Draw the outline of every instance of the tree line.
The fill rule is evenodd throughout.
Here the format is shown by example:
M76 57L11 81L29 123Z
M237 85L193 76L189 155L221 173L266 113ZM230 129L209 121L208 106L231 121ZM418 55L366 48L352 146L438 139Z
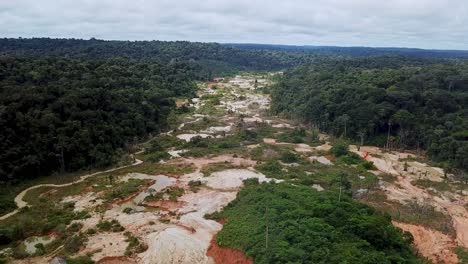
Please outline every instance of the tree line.
M317 63L304 65L286 72L281 80L272 90L272 110L276 113L282 113L299 119L337 136L342 136L362 142L393 148L407 148L425 150L433 160L441 162L446 167L468 169L468 65L462 61L427 61L423 63L410 63L405 59L398 62L398 58L394 58L389 62L382 62L382 58L366 58Z
M168 116L175 104L173 98L182 96L191 97L195 95L196 86L193 81L197 72L197 66L185 63L162 64L156 61L137 61L121 59L76 59L52 57L48 58L22 58L3 56L0 61L0 140L0 181L15 181L47 174L57 171L72 171L85 168L106 166L116 162L126 149L140 139L159 132L166 127Z

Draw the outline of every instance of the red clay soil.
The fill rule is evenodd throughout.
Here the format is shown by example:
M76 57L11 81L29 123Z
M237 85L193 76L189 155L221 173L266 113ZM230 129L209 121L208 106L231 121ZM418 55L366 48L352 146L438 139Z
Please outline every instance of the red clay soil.
M211 241L207 252L207 256L211 256L216 264L253 264L252 259L246 257L241 251L234 249L224 247L220 247L216 242L216 236L214 236Z
M227 221L228 220L227 217L222 218L216 220L216 221L221 224L224 225Z
M137 262L126 257L125 257L119 256L121 257L105 257L96 262L96 264L136 264Z

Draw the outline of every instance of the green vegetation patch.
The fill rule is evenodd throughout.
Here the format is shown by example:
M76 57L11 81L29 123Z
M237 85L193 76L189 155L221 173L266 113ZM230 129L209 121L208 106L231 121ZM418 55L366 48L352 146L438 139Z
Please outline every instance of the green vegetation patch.
M113 186L111 190L107 191L104 195L104 199L108 201L115 199L119 199L124 198L139 191L142 185L149 182L149 180L133 179L129 179L128 181L120 183L116 186Z
M208 216L215 219L228 218L227 222L217 236L217 242L220 246L238 249L244 252L247 256L252 257L255 263L423 263L412 254L410 247L412 236L393 226L389 216L380 213L368 206L354 201L346 197L338 201L338 194L334 192L318 192L308 187L291 185L286 183L278 184L260 183L253 181L247 181L245 188L241 190L236 199L232 202L221 212Z
M458 247L456 250L456 253L459 259L459 263L462 264L468 264L468 249L462 247Z

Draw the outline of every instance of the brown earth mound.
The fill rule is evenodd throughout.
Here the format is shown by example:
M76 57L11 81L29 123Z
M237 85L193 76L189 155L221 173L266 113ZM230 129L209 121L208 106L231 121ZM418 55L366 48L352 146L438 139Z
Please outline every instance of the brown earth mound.
M224 247L220 247L216 242L216 236L214 236L210 243L210 245L207 252L207 256L209 256L213 258L216 264L253 264L253 263L252 259L246 257L241 251L229 248Z

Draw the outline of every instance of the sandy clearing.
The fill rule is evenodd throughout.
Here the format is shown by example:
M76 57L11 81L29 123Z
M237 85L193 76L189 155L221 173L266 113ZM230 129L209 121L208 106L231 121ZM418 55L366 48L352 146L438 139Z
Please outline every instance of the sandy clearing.
M365 146L358 151L356 146L350 146L351 151L363 157L367 156L367 160L373 162L380 172L391 174L397 177L395 182L383 182L380 187L385 191L387 199L397 201L400 203L405 204L411 201L432 206L438 211L450 216L456 234L455 245L459 245L468 248L468 211L466 207L468 200L466 196L450 192L439 192L434 189L429 188L425 189L412 184L413 180L423 179L435 182L439 182L444 181L444 171L440 168L428 166L427 164L414 161L409 162L402 160L414 156L414 154L394 151L390 152L384 152L381 148ZM451 244L442 243L440 247L446 246L442 251L436 243L433 250L443 252L447 251L451 252L454 248L448 246ZM416 247L421 248L429 247L425 244L424 239L415 240ZM417 230L420 234L424 231ZM450 255L446 258L450 261ZM405 172L405 162L407 169ZM457 262L448 262L452 264Z
M99 198L97 194L94 192L88 192L88 193L71 196L64 197L61 201L62 203L66 203L70 202L74 203L74 211L77 212L85 210L102 204L103 200Z
M190 134L189 133L185 134L180 134L176 136L178 138L182 140L186 140L184 141L189 142L195 137L199 137L204 138L212 137L212 135L201 133L194 133Z
M209 187L214 189L223 190L234 190L238 189L243 186L243 180L253 178L257 178L261 182L265 182L273 179L267 179L266 176L260 173L254 172L250 170L242 169L228 169L230 170L225 170L213 173L205 179L204 183ZM279 182L279 180L275 180L275 182Z
M80 255L87 254L87 253L96 252L92 255L92 259L95 261L99 260L107 256L124 256L125 250L128 244L125 240L126 239L123 233L100 233L95 235L89 236L85 246L84 250L80 251Z
M157 233L153 233L148 236L145 241L149 246L148 250L138 255L140 259L139 263L147 264L188 263L212 264L213 260L209 257L205 255L209 244L192 236L190 232L181 227L174 226Z
M456 247L456 243L450 237L435 230L416 225L409 224L393 221L393 224L398 227L405 231L410 232L413 236L415 245L420 254L428 258L435 263L439 263L454 264L458 263L458 259L457 255L453 253L453 249Z
M323 156L311 156L310 155L309 160L314 161L316 161L322 164L327 165L333 165L333 163L325 157Z
M226 162L232 164L236 166L252 166L256 165L256 161L249 159L235 157L232 155L220 155L218 156L211 157L193 158L184 158L180 160L174 162L179 162L181 161L187 164L192 164L198 169L200 169L210 164L221 163Z

